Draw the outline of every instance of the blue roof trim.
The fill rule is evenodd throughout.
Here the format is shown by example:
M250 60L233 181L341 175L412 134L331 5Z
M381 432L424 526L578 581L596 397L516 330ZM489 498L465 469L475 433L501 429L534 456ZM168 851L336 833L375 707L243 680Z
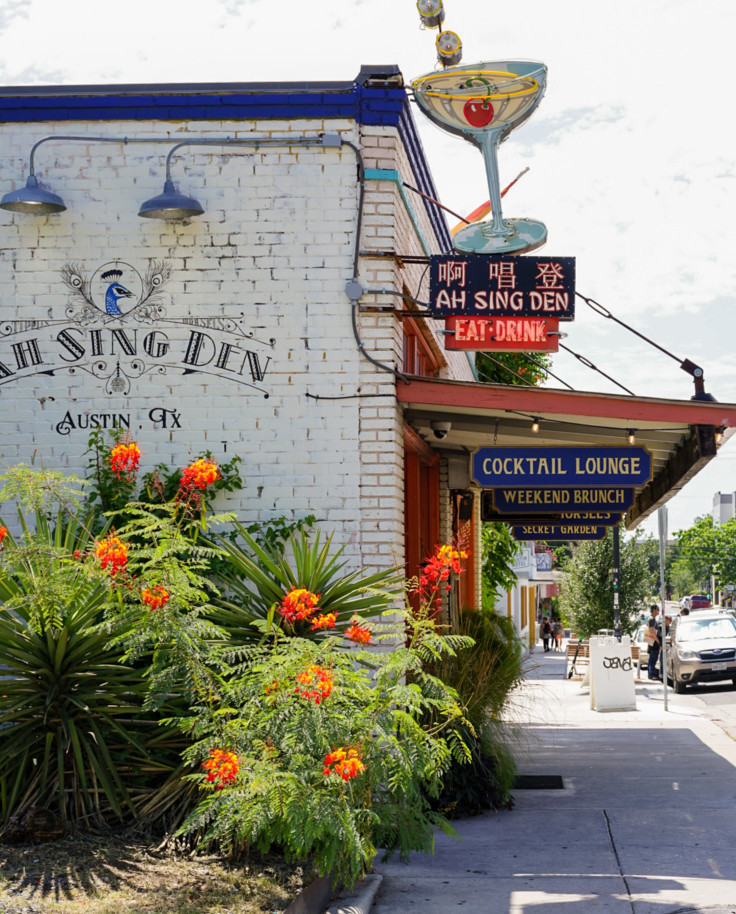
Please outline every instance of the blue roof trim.
M406 149L411 166L416 178L418 188L433 198L438 199L438 194L430 171L427 162L425 154L407 98L405 98L399 123L399 134ZM450 234L444 212L441 208L422 197L423 202L442 252L452 251L452 238Z
M107 92L98 89L80 89L80 96L71 96L65 92L54 95L52 88L35 95L29 94L27 89L14 95L12 90L5 89L0 96L0 122L28 122L85 120L90 121L121 120L201 120L226 118L241 119L348 118L363 124L386 126L398 126L405 100L404 89L349 84L343 90L224 92L214 93L162 91L118 92L111 86Z

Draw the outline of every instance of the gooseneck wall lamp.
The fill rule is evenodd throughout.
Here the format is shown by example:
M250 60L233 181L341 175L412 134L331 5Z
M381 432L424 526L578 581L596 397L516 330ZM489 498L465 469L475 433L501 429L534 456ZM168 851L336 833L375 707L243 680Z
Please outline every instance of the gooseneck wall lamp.
M66 206L61 197L40 187L35 174L31 172L27 180L25 187L5 194L0 202L0 208L14 212L36 214L58 213L66 210Z
M342 138L337 133L326 133L315 137L256 137L247 139L221 138L210 137L183 141L170 148L166 159L164 188L162 193L144 202L139 209L138 215L142 217L176 221L204 214L204 207L194 198L177 192L171 177L171 162L174 155L182 148L195 146L244 147L256 148L274 146L319 146L325 148L340 148L343 144ZM59 213L68 209L60 196L40 187L35 174L35 152L42 143L63 141L88 143L99 142L111 142L126 145L130 143L171 143L171 138L148 138L57 136L43 137L33 145L29 157L29 175L25 187L5 194L0 201L0 208L8 211L29 214L44 214Z

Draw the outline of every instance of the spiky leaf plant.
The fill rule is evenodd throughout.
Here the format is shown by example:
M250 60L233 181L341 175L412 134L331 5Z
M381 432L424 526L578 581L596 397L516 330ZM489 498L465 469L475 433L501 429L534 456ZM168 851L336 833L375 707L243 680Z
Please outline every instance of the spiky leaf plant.
M43 510L34 512L30 526L21 511L19 536L6 535L0 565L0 660L2 683L0 698L0 821L31 805L47 805L56 809L65 820L132 819L136 801L145 796L152 776L159 784L176 766L176 748L181 749L182 738L173 739L176 745L162 749L175 733L159 731L158 723L140 712L148 687L141 670L120 663L120 652L108 646L109 636L97 628L109 596L109 585L83 557L91 542L86 526L61 508L53 520ZM149 743L158 740L159 747L154 759Z
M319 596L319 615L335 615L334 628L343 632L355 615L366 617L379 615L402 597L402 581L393 569L366 574L361 570L346 574L344 570L348 560L341 558L344 548L332 549L332 536L324 540L318 530L313 535L301 528L289 535L285 550L281 543L260 542L242 525L237 522L234 526L237 537L236 542L224 536L216 537L217 544L227 558L225 568L221 565L220 583L223 594L215 601L216 607L211 619L229 632L233 644L255 642L261 638L257 623L264 621L274 606L279 607L287 594L296 589L302 589ZM310 618L287 622L277 610L275 618L287 633L318 640L324 636L324 630L314 629Z

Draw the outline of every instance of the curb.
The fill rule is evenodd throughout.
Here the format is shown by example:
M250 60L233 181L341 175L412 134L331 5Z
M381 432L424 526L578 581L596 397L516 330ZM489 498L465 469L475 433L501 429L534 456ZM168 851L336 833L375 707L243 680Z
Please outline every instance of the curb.
M383 879L379 874L366 875L355 888L354 892L337 898L324 914L367 914L371 907L377 891Z

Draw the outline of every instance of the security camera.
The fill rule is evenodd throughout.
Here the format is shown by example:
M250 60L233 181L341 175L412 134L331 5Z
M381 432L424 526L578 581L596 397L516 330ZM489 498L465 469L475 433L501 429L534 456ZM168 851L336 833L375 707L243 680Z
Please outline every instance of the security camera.
M441 440L447 437L448 434L451 429L451 422L435 420L430 423L431 428L435 437Z

